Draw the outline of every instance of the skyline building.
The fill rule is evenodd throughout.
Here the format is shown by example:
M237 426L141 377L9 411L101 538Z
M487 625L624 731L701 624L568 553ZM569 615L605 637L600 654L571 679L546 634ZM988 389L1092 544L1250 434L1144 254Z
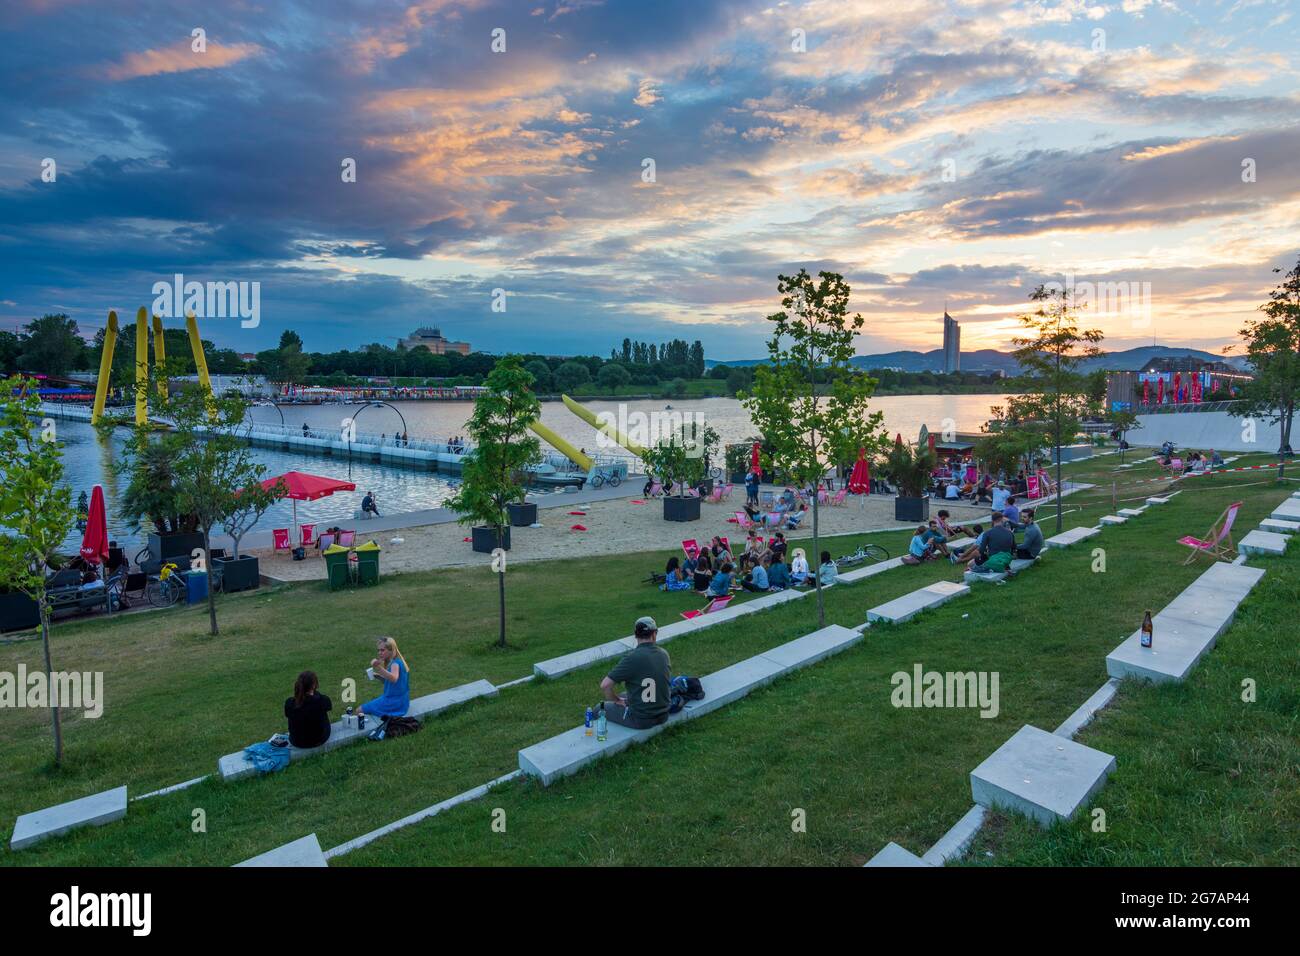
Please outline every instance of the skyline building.
M960 371L960 324L950 316L945 309L943 316L943 337L944 369L945 375Z

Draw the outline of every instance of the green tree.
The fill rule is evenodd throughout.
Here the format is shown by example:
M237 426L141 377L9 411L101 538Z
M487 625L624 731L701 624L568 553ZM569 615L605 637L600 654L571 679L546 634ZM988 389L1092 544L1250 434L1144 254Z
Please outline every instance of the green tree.
M1029 298L1037 306L1018 319L1027 334L1013 339L1016 348L1013 353L1022 371L1020 382L1022 393L1009 400L1007 410L1012 421L1020 424L1027 434L1041 433L1054 450L1058 503L1055 531L1061 532L1062 515L1059 503L1061 484L1061 447L1079 431L1082 417L1098 408L1090 396L1088 376L1078 370L1085 359L1101 354L1096 344L1104 338L1100 330L1079 330L1072 290L1058 286L1039 285Z
M0 330L0 375L9 376L18 370L19 357L22 350L21 339L14 333Z
M66 315L60 313L47 315L26 325L20 361L25 369L55 376L62 376L84 365L86 345L79 333L77 323Z
M597 381L599 385L608 389L611 395L615 394L618 388L629 383L631 377L628 371L620 364L611 362L604 365L597 374Z
M160 431L147 426L134 429L126 445L125 467L131 471L133 487L141 476L147 481L162 466L168 471L167 501L203 535L202 569L209 570L212 529L228 521L238 527L265 511L275 498L275 492L260 488L267 467L257 462L251 447L238 433L247 416L248 404L237 394L214 396L197 386L180 388L164 399L151 397L159 414L171 422L172 428ZM219 635L214 587L208 587L210 635ZM134 501L129 493L123 502Z
M1270 294L1269 301L1259 308L1267 318L1248 321L1241 331L1256 376L1242 390L1243 402L1233 414L1242 418L1263 417L1280 427L1278 479L1285 477L1285 460L1292 454L1291 439L1293 422L1300 391L1300 259L1296 266Z
M0 396L0 527L8 530L0 533L0 579L6 586L28 596L38 605L47 684L53 686L50 638L50 614L45 569L69 533L75 519L71 501L71 491L63 482L63 464L51 421L40 422L36 382L15 377L2 382ZM62 744L59 708L50 700L55 749L55 765L62 764Z
M473 447L464 463L460 488L445 505L458 513L460 523L485 525L493 529L499 550L509 521L507 504L524 499L526 474L540 459L540 443L528 430L528 425L540 416L540 405L533 391L534 378L524 367L520 355L510 355L501 359L485 379L487 390L476 399L473 412L465 427ZM499 605L499 647L506 647L506 607L505 584L506 563L503 550L493 555L493 565L498 577Z
M590 371L584 364L572 361L566 361L555 370L553 378L555 388L561 392L568 393L591 381Z
M553 375L546 362L540 359L536 359L526 363L525 368L534 378L534 391L543 393L548 392L553 388Z
M285 330L281 335L278 348L282 349L292 346L296 346L300 351L304 348L304 344L300 336L293 330Z
M821 271L816 281L802 268L796 276L778 276L778 290L782 297L782 310L768 317L775 329L768 343L768 362L755 368L752 391L741 395L741 400L772 449L773 462L800 484L819 485L828 468L863 447L869 452L881 449L888 443L881 431L882 413L868 410L876 381L852 367L856 338L865 321L860 314L848 315L850 287L839 274ZM813 553L820 555L818 495L813 495ZM819 627L826 622L819 574L816 581Z

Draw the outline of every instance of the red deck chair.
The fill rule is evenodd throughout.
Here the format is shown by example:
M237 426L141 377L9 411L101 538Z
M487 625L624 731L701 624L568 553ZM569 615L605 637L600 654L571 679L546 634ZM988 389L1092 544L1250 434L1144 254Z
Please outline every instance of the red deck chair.
M314 524L303 524L301 527L301 546L305 548L313 546L314 540Z
M273 529L274 552L286 551L290 551L291 547L288 528Z
M355 539L355 530L340 530L338 536L338 545L345 547L353 547Z
M738 525L741 529L748 530L758 527L744 511L738 511L734 513Z
M1236 551L1231 535L1231 530L1242 502L1237 502L1228 506L1211 527L1203 539L1188 535L1177 541L1193 550L1183 565L1190 564L1199 554L1207 554L1217 560L1229 560Z
M701 615L715 612L724 609L732 599L734 595L726 595L726 596L714 598L708 606L702 610L693 610L682 612L682 617L686 619L692 619Z
M681 542L682 549L687 558L693 559L698 555L700 548L698 541L695 539L686 539Z

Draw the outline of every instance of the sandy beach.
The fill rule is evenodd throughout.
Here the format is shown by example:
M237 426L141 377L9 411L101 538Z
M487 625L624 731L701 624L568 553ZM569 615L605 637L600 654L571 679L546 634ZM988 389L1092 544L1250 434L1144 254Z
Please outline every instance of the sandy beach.
M680 552L680 541L690 538L705 541L718 534L743 543L744 532L727 520L743 502L743 495L733 495L730 502L702 505L700 521L681 523L662 520L662 501L627 498L538 508L540 527L512 528L509 561L534 561L590 555L662 550L665 557ZM469 527L451 522L385 530L367 537L364 526L357 527L357 544L371 537L382 547L381 574L487 564L491 556L471 551ZM850 496L841 507L820 506L819 527L822 536L911 526L893 521L894 498L877 494L866 498ZM325 566L319 552L312 549L304 561L292 561L286 554L258 548L249 552L260 557L261 574L284 581L325 579ZM930 514L945 506L959 522L989 515L987 507L974 508L967 504L933 501ZM790 541L811 538L811 512L801 530L786 533ZM582 525L585 531L572 530L574 525Z

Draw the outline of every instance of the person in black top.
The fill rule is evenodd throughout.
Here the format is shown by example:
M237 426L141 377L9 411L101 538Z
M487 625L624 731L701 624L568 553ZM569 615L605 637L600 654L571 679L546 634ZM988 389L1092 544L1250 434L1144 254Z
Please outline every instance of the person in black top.
M311 748L321 746L328 740L331 730L329 714L333 704L328 697L318 692L318 679L314 672L304 671L297 678L294 688L294 695L285 701L284 710L288 723L290 744L300 748Z

